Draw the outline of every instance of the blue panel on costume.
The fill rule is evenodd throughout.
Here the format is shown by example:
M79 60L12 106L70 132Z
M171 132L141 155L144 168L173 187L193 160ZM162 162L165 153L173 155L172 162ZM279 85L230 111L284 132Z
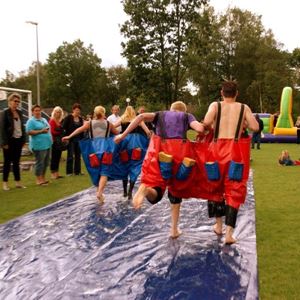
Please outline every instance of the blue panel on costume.
M99 178L102 175L108 176L108 180L120 180L130 178L131 181L135 181L140 173L142 164L149 142L148 138L140 134L130 134L118 145L114 143L113 137L107 138L98 138L81 140L80 145L82 156L89 174L94 185L98 186ZM92 153L96 153L100 162L105 152L113 153L112 165L100 164L99 168L92 168L89 161L89 155ZM132 149L141 147L142 153L140 160L130 160L126 163L122 162L120 156L120 152L124 150L128 150L129 157L131 157Z
M183 234L176 240L169 239L170 221L170 204L166 198L157 204L152 206L145 202L140 213L134 210L131 205L122 197L122 186L117 182L108 182L105 205L100 205L95 196L95 188L88 189L58 202L18 218L0 226L0 287L1 299L171 299L258 299L258 288L255 219L255 203L251 175L248 185L249 192L245 203L239 210L235 232L238 243L231 246L224 245L224 237L217 237L212 230L215 220L207 218L207 202L194 199L183 201L180 225Z

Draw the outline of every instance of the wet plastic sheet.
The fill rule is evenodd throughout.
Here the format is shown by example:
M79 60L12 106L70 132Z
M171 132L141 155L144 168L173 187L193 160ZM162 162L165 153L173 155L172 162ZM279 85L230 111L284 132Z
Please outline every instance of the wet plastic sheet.
M91 188L54 204L21 217L0 226L0 299L160 299L258 299L255 221L255 207L252 183L252 176L249 176L247 201L239 211L235 235L239 241L236 245L228 246L212 232L213 219L207 218L207 202L194 199L185 200L182 205L180 227L183 233L176 241L168 238L170 221L169 202L164 198L158 205L151 206L145 202L141 211L137 212L132 209L130 204L121 196L122 190L120 182L108 182L106 203L100 207L95 197L95 189Z

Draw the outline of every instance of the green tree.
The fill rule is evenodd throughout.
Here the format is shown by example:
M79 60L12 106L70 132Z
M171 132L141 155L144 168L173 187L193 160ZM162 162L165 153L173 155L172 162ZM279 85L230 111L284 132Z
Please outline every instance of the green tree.
M47 62L48 86L49 102L54 105L60 104L61 106L68 107L74 102L78 102L82 104L85 112L90 111L95 104L101 99L101 91L105 87L105 83L102 84L106 78L104 70L100 67L101 60L94 52L92 45L85 47L82 41L77 40L70 44L66 42L55 51L57 52L50 53Z
M195 85L199 87L200 92L200 96L206 106L211 101L215 99L219 92L217 88L223 79L236 79L239 84L239 99L249 104L254 111L270 111L279 110L276 107L283 87L292 83L288 61L290 56L286 52L281 50L282 46L275 40L272 31L264 29L260 17L248 11L244 11L238 8L228 9L224 15L215 15L213 9L209 8L203 15L199 17L195 26L197 29L194 40L189 49L189 76Z
M134 97L142 95L153 102L164 103L167 107L173 99L176 99L179 91L185 84L185 69L183 65L183 59L186 53L188 42L192 35L192 24L200 12L200 7L208 1L202 0L198 1L194 0L157 0L153 1L141 0L123 0L124 11L129 16L129 20L124 23L120 29L127 41L123 44L123 55L127 58L132 74L131 80L134 88L132 92Z

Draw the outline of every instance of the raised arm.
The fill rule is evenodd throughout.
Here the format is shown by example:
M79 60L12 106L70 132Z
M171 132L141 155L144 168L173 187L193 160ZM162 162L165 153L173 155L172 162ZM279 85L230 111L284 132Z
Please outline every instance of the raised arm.
M86 121L82 126L78 128L69 135L62 138L62 141L68 140L77 135L89 129L90 123L92 121Z
M155 114L156 113L144 113L139 115L132 121L124 132L116 137L115 137L114 141L117 143L119 143L121 141L133 130L143 121L146 122L151 122L154 120Z
M152 136L151 135L151 132L150 131L146 125L144 121L143 120L140 124L140 125L148 137Z

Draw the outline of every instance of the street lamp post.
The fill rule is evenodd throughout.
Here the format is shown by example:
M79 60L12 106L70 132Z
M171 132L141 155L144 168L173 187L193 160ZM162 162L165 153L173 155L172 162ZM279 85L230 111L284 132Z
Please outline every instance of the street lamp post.
M40 85L39 62L39 51L38 34L38 23L36 22L30 21L26 21L26 23L31 24L36 26L36 41L37 59L36 65L37 79L37 104L40 105Z
M129 106L131 99L130 98L126 98L127 107L128 106Z

